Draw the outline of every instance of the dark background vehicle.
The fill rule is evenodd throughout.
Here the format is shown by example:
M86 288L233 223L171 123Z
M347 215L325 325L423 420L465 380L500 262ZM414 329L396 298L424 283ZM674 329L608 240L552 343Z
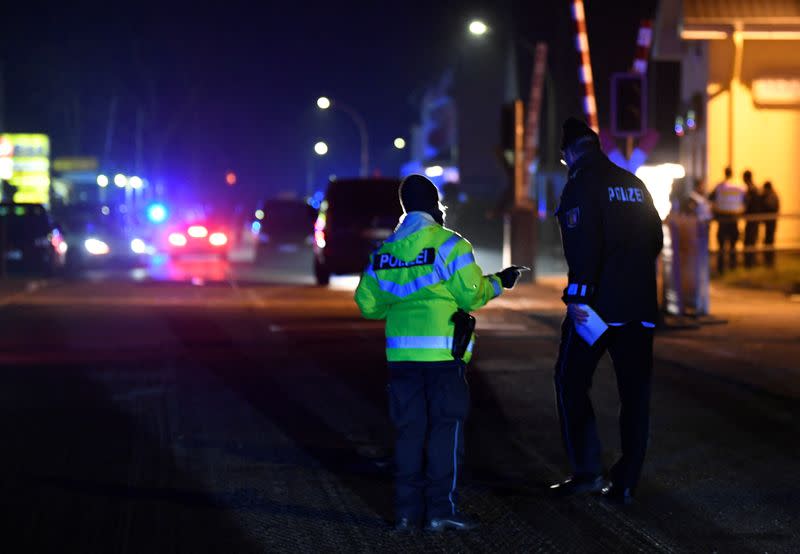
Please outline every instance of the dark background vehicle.
M78 270L83 268L116 266L121 267L129 267L145 264L149 246L143 237L129 229L124 219L111 213L103 212L102 206L90 205L83 205L70 207L58 211L57 216L65 239L69 246L66 256L66 265L69 270Z
M37 204L22 204L0 203L0 263L3 274L17 273L32 274L48 276L56 272L64 266L67 245L60 231L53 222L44 206Z
M330 181L314 227L314 271L317 284L326 285L332 274L353 274L361 272L367 263L369 254L383 242L393 231L402 212L398 194L399 180L386 178L362 178Z
M274 198L266 201L261 209L256 215L258 223L258 234L256 250L256 262L261 263L268 263L276 256L290 255L304 252L309 250L313 234L313 227L317 212L304 201L297 199Z

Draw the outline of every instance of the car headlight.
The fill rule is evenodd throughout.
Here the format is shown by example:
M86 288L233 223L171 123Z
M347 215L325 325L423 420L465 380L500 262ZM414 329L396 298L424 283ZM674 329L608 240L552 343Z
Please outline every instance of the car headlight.
M84 246L86 250L89 254L97 256L102 255L107 255L110 251L108 244L103 241L96 238L89 238L84 241Z
M135 238L131 241L130 246L131 250L136 254L144 254L147 249L145 242L139 238Z

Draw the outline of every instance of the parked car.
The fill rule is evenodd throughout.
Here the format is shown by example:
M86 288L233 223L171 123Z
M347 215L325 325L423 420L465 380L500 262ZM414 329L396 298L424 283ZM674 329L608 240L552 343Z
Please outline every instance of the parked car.
M292 199L275 198L266 201L263 206L256 213L256 225L253 229L258 229L256 252L256 261L260 263L268 263L274 258L298 253L310 249L312 243L314 222L317 212L302 200Z
M398 194L400 180L385 178L362 178L330 181L314 227L314 274L318 284L327 285L332 274L359 274L367 264L369 256L393 231L402 212Z
M67 268L71 270L99 267L130 267L146 264L147 256L152 252L152 248L142 236L129 230L124 220L109 213L104 213L101 206L88 205L70 207L60 211L58 216L64 237L70 246L66 256Z
M68 246L60 230L53 222L44 206L37 204L22 204L0 203L0 253L4 270L8 273L21 273L48 276L63 268Z

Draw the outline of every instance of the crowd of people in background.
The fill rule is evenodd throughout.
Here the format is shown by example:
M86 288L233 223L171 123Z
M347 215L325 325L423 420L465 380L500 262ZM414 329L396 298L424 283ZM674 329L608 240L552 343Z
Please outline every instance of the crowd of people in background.
M769 267L774 266L775 260L774 246L779 199L770 181L766 181L760 189L754 182L752 171L746 170L742 175L744 185L734 181L731 168L726 168L724 180L716 186L709 196L712 206L713 215L717 222L717 240L718 244L717 265L718 273L722 274L728 269L735 269L737 265L737 257L736 246L740 238L740 221L744 220L743 246L745 267L750 268L758 266L758 253L763 251L763 263ZM762 240L759 247L759 236Z

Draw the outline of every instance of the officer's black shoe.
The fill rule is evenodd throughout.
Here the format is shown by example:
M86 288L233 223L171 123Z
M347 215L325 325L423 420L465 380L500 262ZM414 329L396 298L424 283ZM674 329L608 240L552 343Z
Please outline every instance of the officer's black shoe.
M554 495L560 497L564 497L589 493L596 493L601 491L605 484L604 480L602 476L578 476L570 477L563 481L551 485L549 490Z
M419 520L411 518L405 517L401 517L395 522L394 529L396 532L403 533L414 533L420 529L420 524Z
M465 532L473 530L478 527L478 523L460 514L429 519L425 527L426 531L435 533L442 532L446 530L452 530Z
M603 499L610 503L621 505L629 505L633 503L633 492L631 488L627 488L615 485L613 482L611 482L601 490L600 494Z

